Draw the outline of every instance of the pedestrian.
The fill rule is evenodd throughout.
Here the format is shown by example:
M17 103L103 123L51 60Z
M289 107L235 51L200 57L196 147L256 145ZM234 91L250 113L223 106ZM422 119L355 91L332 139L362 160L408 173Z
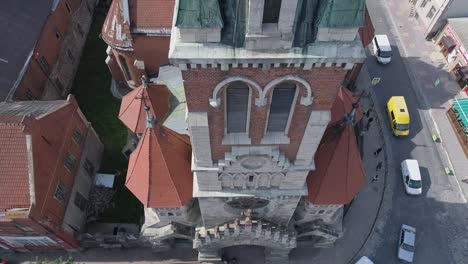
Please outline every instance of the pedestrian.
M368 109L365 113L366 118L369 118L371 110L372 109Z
M372 180L372 182L374 182L378 180L379 176L377 173Z
M379 162L378 163L376 167L376 171L379 171L382 167L382 162L381 161Z
M377 157L379 155L383 148L383 146L379 148L374 152L374 156Z
M368 119L368 124L372 123L374 119L375 118L371 117Z
M370 127L370 123L367 123L365 127L365 130L368 131L369 131Z

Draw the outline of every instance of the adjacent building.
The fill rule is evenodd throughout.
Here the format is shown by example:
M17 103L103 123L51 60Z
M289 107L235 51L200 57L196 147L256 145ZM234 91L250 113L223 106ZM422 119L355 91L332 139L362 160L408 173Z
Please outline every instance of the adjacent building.
M70 91L91 22L96 0L29 0L25 1L5 0L0 2L0 30L2 34L2 40L0 44L0 100L50 100L66 98Z
M130 90L123 97L119 117L139 140L130 158L126 186L145 205L145 222L142 228L142 238L156 246L169 237L192 239L202 261L218 261L223 249L241 245L264 246L266 260L272 263L285 263L298 238L312 240L317 247L331 246L343 233L343 205L350 203L365 182L354 126L362 116L355 97L342 86L356 76L365 58L364 46L372 37L372 27L357 32L370 20L366 13L364 0L335 1L317 0L248 0L228 1L206 0L150 1L146 0L114 0L102 30L103 39L109 45L107 62L115 80Z
M89 192L94 182L94 176L100 164L103 146L91 125L82 114L74 97L70 95L66 100L0 102L0 247L17 251L48 250L58 249L73 250L79 248L79 236L85 223Z
M447 23L444 27L441 32L435 40L435 42L439 47L444 56L447 60L448 68L448 72L453 72L460 87L466 92L466 88L468 85L468 54L467 50L468 46L468 17L461 18L451 18L447 20Z
M424 29L424 35L427 39L431 39L435 37L440 30L444 27L447 22L447 18L468 17L468 6L465 0L410 0L413 4L414 11L414 15L420 22Z

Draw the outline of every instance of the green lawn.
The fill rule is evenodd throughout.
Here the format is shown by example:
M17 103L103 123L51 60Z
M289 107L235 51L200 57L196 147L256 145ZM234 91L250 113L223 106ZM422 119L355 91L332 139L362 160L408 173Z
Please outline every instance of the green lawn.
M124 186L126 173L128 162L123 155L121 151L126 142L127 130L118 118L120 104L120 100L113 97L110 91L111 77L108 67L105 63L107 46L103 40L99 37L100 31L105 17L100 14L96 14L89 33L87 41L84 48L81 60L75 80L72 92L76 97L81 109L96 131L105 147L102 162L99 172L109 173L122 172L121 176L115 179L116 193L113 200L115 207L109 209L102 214L100 221L105 222L117 222L138 223L142 213L142 205Z

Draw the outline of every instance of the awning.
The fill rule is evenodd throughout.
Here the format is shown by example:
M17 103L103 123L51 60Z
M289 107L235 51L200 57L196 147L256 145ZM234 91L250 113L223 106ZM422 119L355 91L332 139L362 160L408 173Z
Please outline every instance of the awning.
M456 45L453 39L449 36L445 36L441 39L441 43L447 50L451 51L454 47L455 49Z
M462 79L462 80L466 82L467 80L468 82L468 66L464 66L457 69L458 73Z
M453 99L454 108L455 108L459 115L459 117L466 129L467 127L468 129L468 98L463 98L459 99Z

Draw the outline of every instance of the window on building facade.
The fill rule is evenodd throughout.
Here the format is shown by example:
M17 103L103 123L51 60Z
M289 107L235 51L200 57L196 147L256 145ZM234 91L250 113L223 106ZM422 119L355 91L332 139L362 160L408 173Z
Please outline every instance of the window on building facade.
M74 169L76 161L75 157L71 154L69 153L68 152L64 162L64 166L70 171L72 171Z
M267 132L286 132L286 130L290 116L291 111L296 92L296 88L295 84L287 82L279 84L274 88L272 97L271 102L269 115L268 119Z
M78 128L75 128L74 133L73 131L73 135L72 137L75 143L79 145L82 143L83 137L83 136Z
M249 87L245 83L237 81L237 82L231 82L226 90L226 119L227 117L226 132L229 133L246 133L247 131L248 114L249 100Z
M65 2L66 10L67 8L68 13L71 13L72 11L72 9L69 3L67 2Z
M122 55L119 55L119 58L120 64L126 79L129 81L133 80L132 79L129 68L128 67L127 63L125 59Z
M168 212L168 216L173 216L175 215L171 212Z
M57 39L60 39L61 37L61 33L57 30L56 29L55 35Z
M16 225L16 229L17 228L23 231L24 232L30 232L35 231L31 228L26 226L20 225Z
M52 246L57 245L57 242L45 236L20 236L22 237L14 236L0 236L0 239L4 240L6 242L11 245L18 246L26 246L24 247L33 246Z
M435 7L433 6L432 6L427 15L427 17L432 19L436 11Z
M263 23L278 23L281 7L281 0L265 0L264 5L263 19Z
M64 202L66 200L67 192L65 185L61 182L60 181L57 185L56 190L54 194L54 197L58 200Z
M85 199L83 195L82 195L78 192L76 192L75 195L74 203L81 211L85 211L86 208L88 203L87 199Z
M94 166L87 158L85 159L84 168L87 172L89 176L92 176L94 173Z
M422 8L424 8L426 6L429 1L430 0L423 0L420 6Z
M38 60L40 66L44 72L49 73L50 67L45 57L43 56L41 56Z

